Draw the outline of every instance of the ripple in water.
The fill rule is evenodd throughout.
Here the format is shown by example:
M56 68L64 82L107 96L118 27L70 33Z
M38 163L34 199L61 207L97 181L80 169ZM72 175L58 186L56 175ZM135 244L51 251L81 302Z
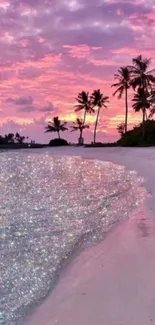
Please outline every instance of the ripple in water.
M45 154L18 152L1 153L0 158L0 247L1 258L0 260L1 280L0 325L12 325L23 324L25 315L49 293L55 280L55 276L63 261L78 245L90 245L102 239L104 235L111 227L116 222L127 217L144 199L145 191L141 186L142 180L133 172L128 172L122 167L105 162L83 159L79 157L58 157Z

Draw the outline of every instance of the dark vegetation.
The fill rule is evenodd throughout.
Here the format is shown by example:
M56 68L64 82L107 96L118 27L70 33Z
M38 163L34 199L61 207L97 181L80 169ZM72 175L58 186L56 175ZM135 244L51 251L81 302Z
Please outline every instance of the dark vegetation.
M55 138L57 139L53 139L49 142L49 146L67 146L68 144L68 143L65 139L61 139L57 138L59 139Z
M30 141L27 139L29 139L28 137L20 136L19 132L14 135L13 133L8 133L10 134L6 134L3 138L3 136L0 136L0 149L12 149L29 148L41 148L45 146L47 145L36 144L34 141Z
M135 126L133 129L133 130L128 131L122 135L120 139L117 143L118 146L131 146L129 147L136 146L155 146L155 121L153 120L146 120L145 122L140 124L139 126Z

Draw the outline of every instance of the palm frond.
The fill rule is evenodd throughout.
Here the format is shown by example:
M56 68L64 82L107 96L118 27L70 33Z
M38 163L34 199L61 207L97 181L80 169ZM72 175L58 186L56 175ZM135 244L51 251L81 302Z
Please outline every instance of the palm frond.
M94 90L91 96L91 102L93 107L97 106L101 108L102 106L107 107L106 104L107 103L109 102L109 98L108 96L104 96L101 92L99 88L98 90Z
M138 111L150 108L151 105L150 94L147 90L146 92L143 88L138 88L137 92L134 94L134 98L132 100L133 104L132 106L135 111L138 112Z
M53 117L53 120L48 122L48 124L45 128L45 133L50 132L56 132L68 130L66 126L67 122L63 121L65 122L60 122L62 121L58 118L60 117Z
M117 82L119 83L115 83L110 86L112 87L118 87L122 86L122 82Z
M119 100L122 96L126 88L127 90L130 86L131 72L129 68L127 67L129 66L124 66L126 67L121 67L118 71L118 73L114 75L114 79L116 80L117 78L118 82L111 85L113 86L110 87L117 87L116 91L113 94L114 97L117 93L118 94L118 98Z
M75 105L75 112L77 112L81 110L83 110L87 112L88 113L93 113L94 111L92 107L91 108L91 103L90 99L89 92L81 91L83 92L79 93L77 99L76 97L76 101L79 103Z
M77 118L76 121L73 122L74 125L70 127L72 128L71 132L77 131L78 130L82 133L83 130L90 127L88 126L90 125L83 124L83 119L79 118Z
M45 133L52 132L57 132L56 128L54 126L48 125L49 126L45 127Z
M116 90L113 94L114 97L116 94L118 94L118 98L119 100L122 96L124 91L124 87L122 86L121 86L117 89Z
M148 118L152 118L155 113L155 106L154 106L150 109L150 113L148 117Z

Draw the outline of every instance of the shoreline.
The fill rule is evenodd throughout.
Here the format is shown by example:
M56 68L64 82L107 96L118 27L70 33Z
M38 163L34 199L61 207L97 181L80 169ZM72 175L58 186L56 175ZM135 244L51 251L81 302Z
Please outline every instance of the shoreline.
M155 314L153 306L155 298L155 288L154 279L155 259L154 253L155 241L155 219L151 217L155 214L155 204L153 198L155 194L155 173L152 168L155 163L155 151L151 148L140 149L118 148L98 148L94 149L78 148L51 148L42 151L57 155L68 155L81 156L88 159L98 159L125 166L128 170L134 170L141 176L145 178L144 186L152 196L145 202L143 207L134 215L129 219L122 222L111 231L101 243L86 249L72 260L62 273L57 285L47 299L34 312L31 317L26 319L25 325L51 325L55 324L60 325L113 325L118 324L123 325L145 325L155 322Z

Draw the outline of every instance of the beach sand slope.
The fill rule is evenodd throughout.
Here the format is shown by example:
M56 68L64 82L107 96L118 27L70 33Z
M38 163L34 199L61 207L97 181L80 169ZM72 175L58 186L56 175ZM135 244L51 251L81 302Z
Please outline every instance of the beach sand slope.
M56 149L50 152L58 154L81 155L88 158L95 158L103 160L108 160L118 164L125 165L128 169L137 171L140 176L145 177L145 186L152 197L128 220L122 222L106 236L105 240L99 244L84 251L71 262L70 266L66 268L57 285L49 297L35 312L30 320L25 324L32 325L139 325L144 325L155 324L155 217L155 148L140 149L120 148L92 149L73 149L70 148L66 150Z

